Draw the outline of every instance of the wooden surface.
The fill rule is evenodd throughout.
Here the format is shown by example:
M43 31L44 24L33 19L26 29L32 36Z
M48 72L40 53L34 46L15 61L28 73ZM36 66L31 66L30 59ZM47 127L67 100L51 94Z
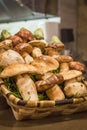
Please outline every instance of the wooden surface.
M53 129L58 130L87 130L87 112L74 114L73 115L61 116L49 117L49 118L47 117L43 119L35 120L20 121L16 121L13 115L11 110L9 109L1 111L0 112L0 130L50 130L48 129L53 130Z

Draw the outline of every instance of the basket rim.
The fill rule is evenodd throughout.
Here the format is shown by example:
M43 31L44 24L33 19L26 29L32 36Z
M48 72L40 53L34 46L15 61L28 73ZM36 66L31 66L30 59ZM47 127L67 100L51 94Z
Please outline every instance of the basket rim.
M17 106L24 107L32 107L30 108L35 107L54 107L59 105L74 104L83 102L87 100L87 96L85 96L77 98L73 98L60 100L55 100L57 101L53 100L48 100L34 101L25 101L13 95L11 92L6 86L3 80L1 78L0 80L0 91L2 94L6 99L8 101L12 104Z

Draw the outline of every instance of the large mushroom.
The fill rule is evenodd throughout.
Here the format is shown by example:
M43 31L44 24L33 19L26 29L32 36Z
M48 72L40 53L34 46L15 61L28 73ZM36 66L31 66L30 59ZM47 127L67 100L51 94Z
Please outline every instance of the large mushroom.
M53 74L47 78L47 76L45 76L44 75L43 80L37 81L35 84L38 92L42 92L45 91L49 99L54 100L61 100L65 98L64 94L59 85L57 84L61 84L64 80L62 75L60 74Z
M36 69L34 66L27 64L22 64L24 63L20 64L12 64L4 68L2 72L0 74L0 78L4 78L11 77L22 74L29 73L34 74L38 73L37 67Z
M24 63L24 61L21 55L15 51L10 49L0 54L0 66L3 67L3 68L12 64L20 63Z
M32 64L13 64L6 67L4 69L1 73L0 76L2 78L10 77L21 74L28 73L29 73L33 74L31 73L36 74L43 74L50 71L57 69L59 67L59 63L53 58L48 56L43 56L41 57L37 57L39 58L33 59L35 60L30 63Z
M34 59L35 60L31 62L31 65L35 67L36 68L37 68L39 74L43 74L50 71L57 69L59 67L59 63L57 62L58 61L53 58L52 57L43 55L43 56L38 57Z
M78 97L79 97L87 95L87 88L85 84L81 82L79 82L75 81L77 82L72 82L67 84L64 88L65 95L68 97L75 97L73 96Z
M83 95L87 94L87 89L86 85L82 82L83 80L82 72L77 70L70 70L66 72L62 72L61 74L63 75L65 82L64 88L64 92L67 97L74 97L72 96L78 97L85 96Z

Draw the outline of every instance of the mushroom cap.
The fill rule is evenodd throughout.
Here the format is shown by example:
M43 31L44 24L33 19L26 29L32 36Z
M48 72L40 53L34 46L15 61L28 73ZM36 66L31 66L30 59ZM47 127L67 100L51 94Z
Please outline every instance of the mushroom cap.
M64 79L65 80L69 80L77 77L82 75L82 72L77 70L71 70L64 72L60 72L60 75L61 73Z
M62 75L60 74L52 74L51 76L44 80L40 80L35 82L36 87L38 92L41 92L46 90L52 87L53 87L53 85L62 83L64 80Z
M44 49L47 44L48 43L44 40L33 40L28 43L31 45L31 46L40 48L42 51Z
M14 47L14 50L20 53L24 52L31 53L33 49L32 46L27 43L20 43Z
M63 63L68 62L66 63L73 61L73 58L71 56L65 55L55 55L53 56L59 63Z
M4 69L0 74L0 78L4 78L11 77L22 74L27 73L31 73L32 74L37 72L37 68L34 67L34 66L27 64L13 64L11 65L10 65L4 68Z
M12 48L12 40L7 39L1 42L0 43L0 51L1 49L8 50L10 48Z
M69 84L65 86L64 90L65 94L67 97L71 97L74 96L79 97L83 96L87 94L87 89L85 85L86 84L84 84L81 82L72 82L74 83L69 83Z
M86 67L83 63L76 61L72 61L69 63L69 67L72 69L74 69L84 72L86 71Z
M0 54L0 65L1 67L5 67L12 64L20 63L24 63L24 61L21 55L15 51L10 49Z
M12 40L13 47L17 45L18 44L23 42L23 39L20 37L16 35L9 37L10 40Z
M52 48L56 50L60 51L64 49L64 44L62 43L57 44L59 43L49 43L51 44L47 44L49 45L45 47L48 48Z
M59 67L59 63L56 61L58 60L56 60L52 57L46 55L42 55L42 56L35 58L33 62L31 62L31 65L35 66L37 69L39 74L43 74L50 71L57 69Z
M18 33L14 34L22 38L23 40L28 41L34 40L34 37L31 31L28 30L23 28L24 29L21 29Z

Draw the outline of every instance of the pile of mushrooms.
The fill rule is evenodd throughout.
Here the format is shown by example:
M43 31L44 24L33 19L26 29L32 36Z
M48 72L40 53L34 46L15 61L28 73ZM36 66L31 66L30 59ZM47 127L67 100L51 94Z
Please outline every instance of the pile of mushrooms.
M64 50L64 45L58 38L57 36L53 37L51 41L47 42L43 39L42 35L40 39L39 35L41 33L35 30L34 34L30 31L24 28L15 34L16 35L11 36L0 43L0 67L2 67L2 71L0 74L0 78L2 79L14 77L17 88L22 97L22 99L27 101L30 100L34 100L38 101L39 99L38 94L43 94L44 92L47 97L47 100L61 100L67 98L79 97L87 95L87 82L84 76L84 74L86 70L86 68L84 64L78 61L74 61L72 57L70 56L65 55L62 53ZM34 76L35 80L32 79L30 75ZM37 40L36 36L38 36L39 37ZM39 33L35 35L35 32Z

